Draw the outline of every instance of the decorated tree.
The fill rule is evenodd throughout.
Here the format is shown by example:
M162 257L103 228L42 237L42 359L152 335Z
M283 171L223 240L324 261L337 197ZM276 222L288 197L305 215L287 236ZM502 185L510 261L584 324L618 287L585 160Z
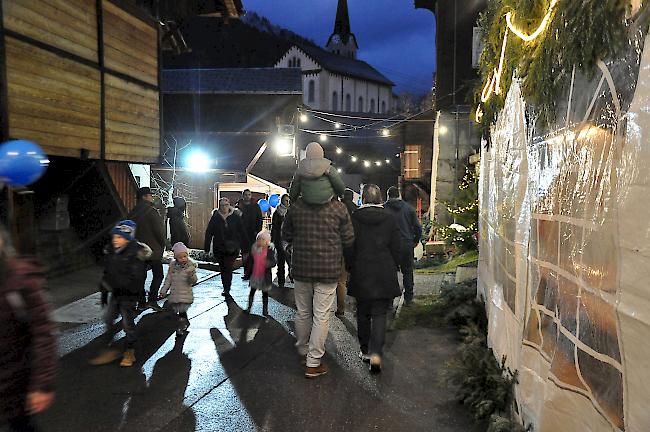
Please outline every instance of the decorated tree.
M479 207L478 198L478 176L475 170L470 167L466 167L466 171L464 176L458 187L459 191L455 202L444 202L447 212L453 219L453 223L448 225L440 224L434 222L434 227L439 238L456 247L459 253L477 249L476 235L478 228L478 211Z

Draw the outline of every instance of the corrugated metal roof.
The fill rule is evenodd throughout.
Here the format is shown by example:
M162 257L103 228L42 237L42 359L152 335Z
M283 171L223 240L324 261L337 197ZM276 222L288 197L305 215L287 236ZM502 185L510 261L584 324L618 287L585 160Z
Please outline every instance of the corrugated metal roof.
M167 93L210 93L233 94L302 94L302 74L300 68L228 68L224 69L171 69L162 71L162 92Z
M327 51L321 48L302 44L296 44L296 46L319 64L325 69L331 72L338 73L342 75L359 78L390 86L395 84L370 65L364 61L335 54Z

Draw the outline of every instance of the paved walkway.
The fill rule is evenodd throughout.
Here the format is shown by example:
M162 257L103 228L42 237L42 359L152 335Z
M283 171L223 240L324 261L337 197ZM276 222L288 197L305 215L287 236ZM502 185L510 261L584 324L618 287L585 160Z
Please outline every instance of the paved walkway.
M266 321L260 316L242 314L249 291L239 275L234 275L233 300L222 298L220 277L209 278L195 287L195 302L188 313L192 323L186 338L175 338L175 318L171 314L148 311L139 317L138 330L140 335L136 367L125 369L115 364L99 367L88 366L86 361L100 349L97 339L103 329L97 317L85 310L97 306L94 298L82 298L56 311L60 320L65 322L60 340L61 367L59 388L55 406L39 419L44 431L256 431L478 431L466 412L438 382L438 370L453 353L455 342L453 331L416 329L388 334L383 373L372 377L357 356L355 319L350 311L343 319L333 318L325 361L330 367L329 374L314 380L306 380L293 346L295 306L292 289L273 289L270 305L271 320ZM257 297L253 312L261 314L261 298Z

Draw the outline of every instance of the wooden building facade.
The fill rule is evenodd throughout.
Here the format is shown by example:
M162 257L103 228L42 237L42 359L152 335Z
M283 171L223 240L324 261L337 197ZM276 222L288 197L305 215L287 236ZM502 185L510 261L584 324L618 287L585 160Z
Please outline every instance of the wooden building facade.
M56 156L149 163L157 162L160 154L159 51L158 27L155 21L128 2L109 0L2 0L2 37L0 41L0 60L3 74L1 93L2 134L4 139L15 138L32 140L42 146L49 156Z
M39 144L48 155L50 166L42 179L25 189L17 191L4 189L0 204L3 221L13 234L14 242L21 252L37 254L52 267L60 266L60 261L82 262L88 251L99 252L111 226L133 206L138 186L127 163L154 164L160 158L161 103L159 90L161 37L158 23L149 11L128 0L0 0L0 135L1 139L25 139Z

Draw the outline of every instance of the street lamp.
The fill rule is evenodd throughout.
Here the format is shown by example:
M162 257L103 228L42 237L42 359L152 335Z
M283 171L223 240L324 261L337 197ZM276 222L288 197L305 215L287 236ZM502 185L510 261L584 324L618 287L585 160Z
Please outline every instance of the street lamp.
M186 160L186 168L190 171L199 173L208 171L210 168L210 158L204 153L200 151L192 151L188 156Z
M274 146L276 151L279 156L287 156L292 155L293 151L293 142L291 137L279 136L274 139Z

